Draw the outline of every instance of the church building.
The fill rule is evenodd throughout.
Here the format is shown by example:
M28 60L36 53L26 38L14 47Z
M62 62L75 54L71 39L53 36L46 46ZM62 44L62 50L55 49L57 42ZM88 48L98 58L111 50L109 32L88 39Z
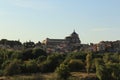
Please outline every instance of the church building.
M69 36L65 37L65 39L55 39L45 38L47 39L43 41L43 45L44 44L47 51L48 52L64 52L62 53L67 52L69 52L79 48L81 44L81 42L79 38L79 36L75 31L75 29L72 34Z

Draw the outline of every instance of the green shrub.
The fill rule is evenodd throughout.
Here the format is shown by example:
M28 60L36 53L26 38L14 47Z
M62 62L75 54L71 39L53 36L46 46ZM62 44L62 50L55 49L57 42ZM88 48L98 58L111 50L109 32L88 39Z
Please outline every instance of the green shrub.
M55 72L57 73L58 78L60 78L64 80L66 80L70 75L70 70L68 66L69 65L62 64L61 63L59 68L58 66Z
M3 73L5 75L9 75L20 74L21 72L21 67L20 69L21 64L21 61L19 60L15 60L17 59L14 60L7 65L6 66Z
M62 63L64 59L64 55L63 54L59 54L55 53L57 54L52 54L47 57L47 60L39 64L39 68L42 73L50 72L54 72L56 68L57 67Z
M71 59L68 64L68 65L70 69L70 71L75 71L73 72L77 71L80 71L85 69L85 64L79 59Z
M26 60L22 66L22 73L34 73L38 72L38 68L37 64L35 60L28 60L27 62Z
M52 72L53 70L51 68L51 61L46 61L42 62L42 63L38 65L39 69L39 71L43 73Z
M47 56L47 53L41 49L37 48L35 50L34 48L32 52L33 58L34 59L35 59L41 56Z
M3 70L0 70L0 76L4 75L3 74Z

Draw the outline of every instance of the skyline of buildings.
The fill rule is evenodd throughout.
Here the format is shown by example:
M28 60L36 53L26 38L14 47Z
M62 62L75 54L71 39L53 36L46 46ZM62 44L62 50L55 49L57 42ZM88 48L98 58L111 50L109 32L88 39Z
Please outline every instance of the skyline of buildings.
M32 48L41 48L47 52L48 53L56 53L54 52L63 53L74 52L74 51L76 52L83 51L87 52L86 51L102 53L105 52L120 52L120 40L112 41L100 41L99 43L95 43L83 44L80 37L78 36L80 35L75 32L75 29L71 34L67 36L63 39L53 39L47 38L41 42L39 41L36 43L30 40L23 43L20 42L20 40L10 40L4 39L0 40L0 49L18 50L22 50Z

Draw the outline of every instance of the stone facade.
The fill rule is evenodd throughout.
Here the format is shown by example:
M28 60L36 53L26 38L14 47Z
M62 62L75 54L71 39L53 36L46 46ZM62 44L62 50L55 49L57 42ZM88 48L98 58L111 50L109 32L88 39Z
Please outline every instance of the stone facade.
M79 40L79 36L75 31L69 36L65 37L65 39L53 39L47 38L47 39L43 41L43 43L45 46L46 47L46 51L51 52L64 52L62 53L72 51L76 49L78 48L76 47L79 47L81 43L80 38Z
M109 52L115 52L113 53L118 52L120 53L120 40L116 40L118 41L102 41L96 44L93 44L89 45L88 49L89 47L89 51L96 52L102 52L100 53ZM86 49L88 48L83 48Z

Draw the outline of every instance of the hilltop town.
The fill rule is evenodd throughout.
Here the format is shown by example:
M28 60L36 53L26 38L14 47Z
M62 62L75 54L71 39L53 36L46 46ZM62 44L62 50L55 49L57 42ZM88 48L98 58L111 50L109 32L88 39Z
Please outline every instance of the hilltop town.
M114 53L116 52L120 52L120 40L112 41L102 41L98 43L94 44L95 43L86 44L82 44L80 38L79 39L79 34L76 33L75 30L70 34L72 35L67 36L63 39L53 39L47 38L41 42L39 40L38 43L35 43L31 41L28 41L23 43L18 40L13 40L1 39L0 42L0 48L2 49L17 50L22 50L32 48L40 48L44 50L48 53L61 53L76 52L82 51L87 52L94 52L99 53L110 52Z
M120 80L120 40L112 41L102 41L98 43L94 44L95 43L86 44L82 44L82 42L80 38L78 33L74 30L71 34L67 36L63 39L53 39L47 38L41 42L39 40L36 44L32 41L28 41L23 43L18 40L13 40L1 39L0 42L0 80L29 80L78 80Z

